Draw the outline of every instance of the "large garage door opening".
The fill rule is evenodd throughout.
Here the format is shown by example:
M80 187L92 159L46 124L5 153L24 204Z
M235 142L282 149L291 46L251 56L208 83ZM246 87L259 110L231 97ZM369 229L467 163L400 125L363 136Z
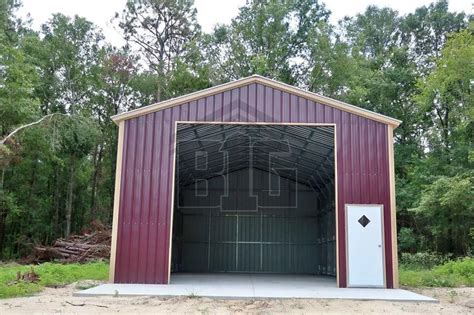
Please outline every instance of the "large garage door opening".
M259 124L206 124L178 123L176 139L175 183L172 246L172 272L212 273L272 273L291 274L336 275L335 171L334 126Z

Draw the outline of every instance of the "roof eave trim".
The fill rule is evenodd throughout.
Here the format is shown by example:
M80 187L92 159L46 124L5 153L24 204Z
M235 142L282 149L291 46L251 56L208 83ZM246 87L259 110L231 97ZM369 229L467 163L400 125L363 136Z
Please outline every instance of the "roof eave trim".
M117 124L121 121L133 118L188 102L207 96L219 93L252 83L258 83L309 99L323 104L367 118L380 122L391 125L395 128L399 126L402 121L394 118L365 109L340 101L311 92L277 81L257 75L252 76L219 85L195 92L150 105L112 116L111 119Z

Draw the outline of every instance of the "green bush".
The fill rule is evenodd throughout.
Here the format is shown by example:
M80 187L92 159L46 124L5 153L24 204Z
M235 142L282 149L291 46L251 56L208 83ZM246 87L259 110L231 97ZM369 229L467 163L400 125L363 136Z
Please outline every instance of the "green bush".
M419 252L414 254L410 253L402 253L400 256L400 264L403 268L416 270L417 269L430 269L436 266L441 265L446 263L451 260L452 255L443 255L433 252Z
M93 262L85 264L69 264L47 263L35 266L8 265L0 266L0 298L4 298L11 297L29 295L40 291L46 286L64 285L81 280L106 280L108 277L108 262L99 261L101 262ZM30 270L33 267L35 273L39 275L40 279L38 283L27 283L20 281L14 285L10 283L15 280L18 271L23 273Z
M474 286L474 258L467 257L456 261L451 261L441 266L436 267L433 271L435 275L440 276L448 276L452 277L460 282L462 282L466 285L470 286Z
M417 246L417 238L412 228L402 227L399 232L398 235L398 248L402 251L409 251L416 248Z
M430 269L424 269L416 268L412 269L406 265L400 265L400 284L407 286L416 287L424 286L433 287L445 287L474 286L474 259L469 257L468 257L454 261L450 261Z

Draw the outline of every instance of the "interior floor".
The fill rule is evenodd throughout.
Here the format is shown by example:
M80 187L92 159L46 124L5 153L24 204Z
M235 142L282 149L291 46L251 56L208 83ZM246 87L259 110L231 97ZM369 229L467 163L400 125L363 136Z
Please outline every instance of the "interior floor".
M298 286L307 285L311 285L315 288L333 288L337 287L336 281L335 277L329 276L305 275L283 274L242 273L193 273L177 272L171 274L171 284L182 284L191 283L195 284L200 283L208 285L221 285L223 286L231 284L240 285L252 285L252 286L264 284L271 285L293 285Z

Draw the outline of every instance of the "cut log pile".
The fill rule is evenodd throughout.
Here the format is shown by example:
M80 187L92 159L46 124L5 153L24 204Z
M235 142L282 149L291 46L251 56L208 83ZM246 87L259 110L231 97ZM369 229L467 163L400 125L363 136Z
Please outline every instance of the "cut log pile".
M70 237L57 239L52 246L36 246L34 249L34 254L31 262L35 263L39 263L53 260L63 262L84 262L102 259L109 259L110 255L111 239L111 229L101 228L94 231L86 231L81 235L71 235Z

